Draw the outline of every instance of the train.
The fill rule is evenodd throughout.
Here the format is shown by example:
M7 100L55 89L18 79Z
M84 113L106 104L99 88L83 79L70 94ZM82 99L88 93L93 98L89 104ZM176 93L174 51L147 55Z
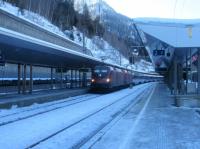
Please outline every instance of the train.
M163 77L155 73L148 73L136 71L134 71L120 67L104 65L99 65L101 66L97 66L92 69L93 70L86 73L88 73L85 80L86 81L86 85L85 86L89 87L92 89L114 89L121 88L144 83L156 81L162 81ZM72 80L69 79L71 78L70 74L62 74L66 77L63 77L63 81L64 87L68 88L72 86L79 86L74 84L80 81L83 78L79 78L80 76L75 77L77 78L72 78ZM0 87L2 87L17 86L18 84L17 78L12 78L8 76L9 77L0 78ZM36 85L47 85L52 83L50 82L52 82L50 78L43 78L39 77L41 78L33 78L33 84ZM53 84L59 84L60 82L60 78L56 79L57 78L53 78ZM27 85L28 83L29 77L28 79L27 77ZM72 85L70 84L73 83Z
M163 77L155 73L147 73L136 71L132 71L127 69L114 67L104 65L106 66L96 66L92 71L91 88L92 90L97 89L112 89L130 86L130 85L134 85L144 83L150 82L161 81L163 80Z

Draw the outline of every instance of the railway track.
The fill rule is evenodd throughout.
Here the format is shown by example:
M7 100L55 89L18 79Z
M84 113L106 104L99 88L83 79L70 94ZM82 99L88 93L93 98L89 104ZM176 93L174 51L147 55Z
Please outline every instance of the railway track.
M21 111L6 115L0 117L0 127L2 126L16 122L30 118L53 111L68 107L79 103L87 101L92 100L101 96L103 95L85 95L87 96L83 96L71 99L72 100L68 100L57 102L55 103L42 106L31 109Z
M87 95L83 95L76 97L72 97L72 99L68 99L68 98L62 100L56 101L55 101L48 103L41 104L37 107L28 107L28 109L26 110L22 110L17 112L13 112L8 114L0 115L0 118L2 118L14 115L21 113L23 113L36 110L39 109L45 108L51 106L67 102L72 101L79 99L84 98L90 95L91 94L85 94Z
M135 107L135 105L148 97L153 91L153 89L146 91L146 94L139 94L134 102L130 102L124 109L119 112L118 112L115 114L114 115L111 120L110 120L102 126L100 127L89 136L86 138L80 141L81 142L77 144L72 147L73 148L79 148L83 149L92 148L104 135L114 127L116 123L120 121L124 116L130 112L133 107ZM91 142L88 144L86 143ZM137 112L140 113L140 111Z
M45 142L54 137L60 134L78 124L79 124L85 120L86 120L94 116L111 107L117 103L118 103L124 99L129 97L135 94L135 92L131 93L130 93L124 96L119 98L113 102L103 107L92 113L90 113L84 117L83 117L67 126L51 134L36 142L32 144L25 148L27 148L27 149L36 147L40 144ZM132 102L135 100L134 104L135 104L140 100L136 100L134 99L136 98L132 99L124 109L126 110L122 110L118 111L117 112L113 114L113 118L109 121L106 123L102 125L95 131L85 138L79 141L80 142L76 144L71 147L72 148L78 148L85 144L87 142L93 137L97 134L108 125L112 122L117 119L122 115L127 112L133 106ZM141 93L148 88L149 88L149 86L142 90L141 89L142 87L137 89L137 90L141 90L137 95L136 97L139 98L140 95L141 97Z

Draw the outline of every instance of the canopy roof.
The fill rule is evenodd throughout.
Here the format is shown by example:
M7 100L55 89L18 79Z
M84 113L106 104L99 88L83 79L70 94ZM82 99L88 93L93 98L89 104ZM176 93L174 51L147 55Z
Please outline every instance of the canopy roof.
M139 19L134 19L135 24L145 33L150 35L174 47L175 48L186 48L191 47L189 48L196 47L200 47L200 19L192 20L187 20L171 19L167 19L149 18L137 18Z

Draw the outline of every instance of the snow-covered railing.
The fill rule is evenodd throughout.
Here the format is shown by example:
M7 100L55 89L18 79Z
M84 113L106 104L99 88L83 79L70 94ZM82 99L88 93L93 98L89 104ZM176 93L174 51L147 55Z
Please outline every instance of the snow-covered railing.
M91 51L87 49L83 49L83 47L70 40L69 40L50 31L30 22L18 17L14 16L14 15L4 11L0 9L0 27L1 27L18 32L35 38L48 42L64 47L69 49L74 50L78 52L84 53L88 55L92 55Z

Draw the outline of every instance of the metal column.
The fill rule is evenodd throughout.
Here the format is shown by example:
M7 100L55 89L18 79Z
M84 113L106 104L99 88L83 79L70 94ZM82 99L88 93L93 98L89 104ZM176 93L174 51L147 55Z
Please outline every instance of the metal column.
M174 69L170 68L169 73L169 85L171 90L171 94L173 94L173 70Z
M23 78L23 94L27 93L26 92L26 72L27 74L26 70L26 66L28 65L24 64Z
M75 70L75 88L79 87L78 86L78 85L77 72L77 70Z
M51 89L53 89L53 68L51 66Z
M83 87L86 87L87 85L87 81L86 76L87 78L86 72L83 72L83 78L82 76L83 83Z
M18 64L18 94L22 93L21 92L21 66L22 65Z
M29 88L29 92L31 95L33 88L33 77L32 72L33 74L33 68L31 64L30 67L30 75Z
M173 77L174 79L173 78L174 82L174 95L177 95L177 74L178 76L177 71L177 63L175 59L174 61L174 62L173 66L174 64L173 68L174 66L173 73Z
M63 86L63 68L61 68L61 74L60 78L61 77L60 87L62 90Z
M71 71L70 80L70 88L73 88L73 70L69 70Z
M188 85L188 51L187 49L186 56L186 83L185 90L185 94L187 94L188 88L187 89Z
M81 71L79 69L79 89L81 86L81 81L82 83L81 78Z
M183 94L184 92L184 86L183 73L183 68L182 64L179 64L178 67L178 86L179 94Z
M200 50L198 48L198 64L197 68L198 78L198 89L197 90L199 95L200 93Z

